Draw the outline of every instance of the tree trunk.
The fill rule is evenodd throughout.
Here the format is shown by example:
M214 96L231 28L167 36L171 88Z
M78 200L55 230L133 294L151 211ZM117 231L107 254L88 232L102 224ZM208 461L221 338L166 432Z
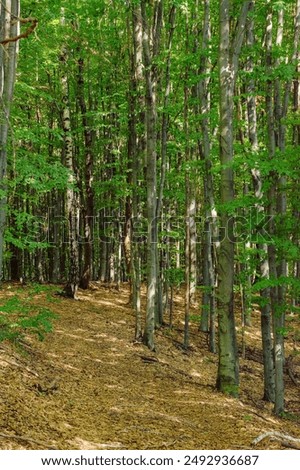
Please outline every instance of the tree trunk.
M270 287L265 287L260 290L261 304L260 308L261 314L261 328L264 370L264 400L274 402L275 396L274 367L274 356L272 334L272 324L270 298ZM246 65L246 69L250 77L246 84L247 100L248 135L252 153L257 155L259 148L258 144L257 125L257 113L255 91L255 84L252 77L253 69L253 61L250 53ZM262 202L263 196L262 187L263 183L261 173L259 169L259 162L257 162L257 166L251 170L254 192L257 201L256 208L258 214L265 212ZM267 244L259 242L257 245L260 255L260 274L262 279L269 279L269 265ZM247 21L247 46L252 49L255 45L254 32L254 23L252 15ZM253 11L253 5L251 5L251 11ZM260 237L259 231L257 236Z
M130 221L131 233L130 246L131 254L132 292L132 303L135 314L135 341L142 341L141 289L141 254L140 246L141 242L139 238L138 231L139 220L141 219L140 206L140 199L138 194L140 170L141 170L142 156L145 145L144 125L145 117L143 109L144 107L144 100L142 88L143 80L142 62L143 64L142 53L143 47L142 42L143 32L141 10L140 6L136 5L133 9L132 17L133 31L133 47L131 71L132 76L131 81L130 113L130 126L131 132L128 145L128 154L132 161L132 220ZM136 105L139 109L138 119L143 126L143 130L139 132L137 128Z
M0 202L0 281L2 280L3 274L3 262L4 234L6 222L6 206L7 202L6 193L6 183L5 181L7 169L7 150L10 122L9 124L11 105L13 98L14 87L16 75L17 59L19 47L18 40L0 45L0 97L1 101L0 112L0 189L1 193ZM9 38L13 38L19 36L19 27L20 23L14 19L20 17L20 0L3 0L0 6L0 40L2 41Z
M94 198L92 185L93 175L93 163L94 165L93 148L94 133L92 130L87 114L87 106L85 97L84 80L84 59L80 58L78 62L77 97L79 104L83 129L84 139L84 172L83 179L84 183L81 191L83 208L82 213L84 236L84 261L83 270L79 284L82 289L88 289L91 277L92 263L93 220L94 212Z
M217 294L218 308L219 342L219 362L217 384L218 390L237 397L239 388L239 364L237 351L234 312L233 297L234 269L234 246L233 219L230 215L231 204L234 199L233 158L233 148L234 92L238 66L239 56L244 34L245 26L249 5L248 1L243 3L234 38L231 40L230 15L230 0L220 0L220 33L219 66L220 106L220 158L222 167L221 172L221 196L220 201L223 208L221 215L221 225L226 231L225 236L221 243L218 261L218 270L219 282Z
M146 112L146 133L147 177L147 220L148 228L147 251L147 303L146 322L144 336L144 340L149 349L154 350L154 330L155 326L159 321L157 311L157 288L158 272L157 221L156 217L157 205L157 178L156 174L157 164L157 153L156 149L157 141L156 116L157 115L156 102L156 68L153 63L153 58L156 57L159 47L159 43L162 15L162 5L161 0L157 2L154 9L153 29L152 42L150 39L150 29L147 18L146 4L145 0L141 0L141 6L143 33L143 57L145 70Z
M199 84L196 90L196 94L199 101L198 113L202 116L200 130L203 138L198 143L200 156L204 163L203 182L205 213L203 251L203 288L200 330L204 332L209 332L209 346L211 352L215 352L216 348L215 343L215 271L213 251L213 238L212 234L216 231L216 213L214 199L214 194L211 155L210 131L209 127L210 99L210 92L209 77L211 69L211 61L207 53L210 47L211 33L210 0L205 0L204 5L203 31L202 35L201 54L201 60L199 74L201 77Z
M71 120L68 89L68 78L67 74L68 58L67 48L63 47L60 58L62 66L61 86L62 90L62 126L64 138L63 157L64 162L69 174L68 181L68 185L66 199L66 212L68 223L69 268L68 271L68 281L64 289L65 295L77 300L77 294L79 282L79 247L78 243L79 227L79 211L76 188L76 181L74 165L74 154L73 141L71 129ZM64 24L63 11L62 16L61 23Z

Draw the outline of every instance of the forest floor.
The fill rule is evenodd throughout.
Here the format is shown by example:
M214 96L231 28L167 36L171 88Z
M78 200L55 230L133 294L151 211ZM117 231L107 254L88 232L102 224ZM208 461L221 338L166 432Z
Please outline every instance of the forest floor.
M53 295L53 288L37 290L32 302L46 306L59 315L54 321L53 330L41 342L35 337L25 337L22 349L17 349L6 342L0 343L0 449L242 449L254 449L253 440L262 433L276 431L300 438L300 356L294 353L297 343L291 337L285 354L294 356L286 377L286 407L288 412L284 418L278 419L272 413L272 406L262 400L263 379L259 324L259 314L254 312L253 326L245 331L246 359L240 360L241 395L239 399L228 398L215 390L217 355L208 352L206 335L199 332L196 320L191 323L191 349L187 352L182 349L184 302L181 292L175 295L173 330L165 327L157 331L156 340L157 352L151 353L144 345L133 342L135 318L128 304L128 286L122 286L120 292L94 283L90 291L80 291L78 302ZM0 292L0 303L16 294L25 299L33 288L5 284ZM281 442L266 438L257 445L255 449L281 449ZM237 329L238 339L241 344L241 330ZM194 308L195 319L200 311Z

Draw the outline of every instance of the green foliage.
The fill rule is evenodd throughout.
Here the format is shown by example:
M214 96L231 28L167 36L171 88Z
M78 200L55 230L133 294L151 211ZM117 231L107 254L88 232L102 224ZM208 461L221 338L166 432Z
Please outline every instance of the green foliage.
M226 395L228 395L237 398L239 394L239 386L235 384L231 384L227 383L225 384L223 384L222 389L221 391Z
M192 322L198 324L199 324L201 319L201 315L197 314L199 315L195 314L190 314L189 317L190 322Z
M166 277L169 281L171 285L175 286L179 286L184 282L185 276L184 270L181 268L171 268L166 270Z
M44 339L45 334L51 332L52 328L52 322L56 316L51 310L43 306L35 305L32 301L33 297L36 293L35 290L32 294L25 298L15 295L0 305L0 342L6 340L17 342L28 334L32 334L37 335L40 340Z
M246 422L251 422L253 420L253 416L251 415L247 415L247 414L243 416L243 420Z
M298 279L292 276L281 276L276 278L270 277L269 279L265 278L262 278L258 281L252 286L252 292L254 293L258 292L263 289L271 287L286 286L291 286L299 292L300 292L300 279Z

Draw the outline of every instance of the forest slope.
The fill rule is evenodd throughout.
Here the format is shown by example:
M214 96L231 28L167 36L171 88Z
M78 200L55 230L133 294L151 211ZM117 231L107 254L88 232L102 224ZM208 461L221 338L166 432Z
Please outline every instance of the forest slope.
M262 401L262 367L259 357L259 330L257 326L252 327L246 336L249 359L241 360L241 396L239 400L226 397L215 391L217 357L208 352L205 335L198 333L196 322L192 326L192 349L187 353L181 348L182 334L183 300L179 293L175 299L175 315L174 329L162 328L157 334L157 351L153 355L144 345L133 342L134 317L128 304L128 290L124 286L119 292L95 284L92 291L80 292L80 301L74 301L42 293L35 297L35 302L42 303L58 314L53 331L41 342L34 338L26 338L23 352L15 351L6 343L0 344L0 449L35 449L39 448L80 449L251 449L253 439L266 431L281 431L299 438L300 433L299 414L299 387L287 377L287 399L293 419L276 419L272 414L272 408ZM256 448L280 448L280 443L265 438ZM0 294L1 301L14 294L15 288L7 284ZM23 287L20 295L27 296L29 288Z

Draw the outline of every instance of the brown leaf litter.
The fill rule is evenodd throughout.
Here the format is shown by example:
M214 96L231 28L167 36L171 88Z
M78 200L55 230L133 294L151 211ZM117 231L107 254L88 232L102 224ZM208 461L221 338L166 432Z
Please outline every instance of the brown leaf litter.
M262 400L263 378L260 353L259 315L254 313L254 326L248 328L246 337L246 359L241 360L241 394L239 400L224 396L215 390L217 356L208 352L206 335L199 332L196 321L191 324L191 348L187 353L180 346L183 334L184 303L182 292L175 296L174 329L163 327L156 334L157 351L152 353L143 345L133 341L135 319L128 302L128 287L123 285L120 292L95 283L92 290L79 292L80 301L61 299L53 302L43 293L33 299L58 314L53 331L41 342L34 338L26 338L22 352L5 343L0 344L0 449L229 449L254 449L253 440L261 434L269 432L283 432L297 438L300 434L300 409L299 386L286 374L286 401L290 412L289 419L278 419L272 413L272 407ZM256 444L256 449L281 449L281 443L270 436ZM15 289L5 285L0 294L0 300L8 298ZM293 359L293 378L299 380L299 356ZM27 296L25 287L22 295Z

